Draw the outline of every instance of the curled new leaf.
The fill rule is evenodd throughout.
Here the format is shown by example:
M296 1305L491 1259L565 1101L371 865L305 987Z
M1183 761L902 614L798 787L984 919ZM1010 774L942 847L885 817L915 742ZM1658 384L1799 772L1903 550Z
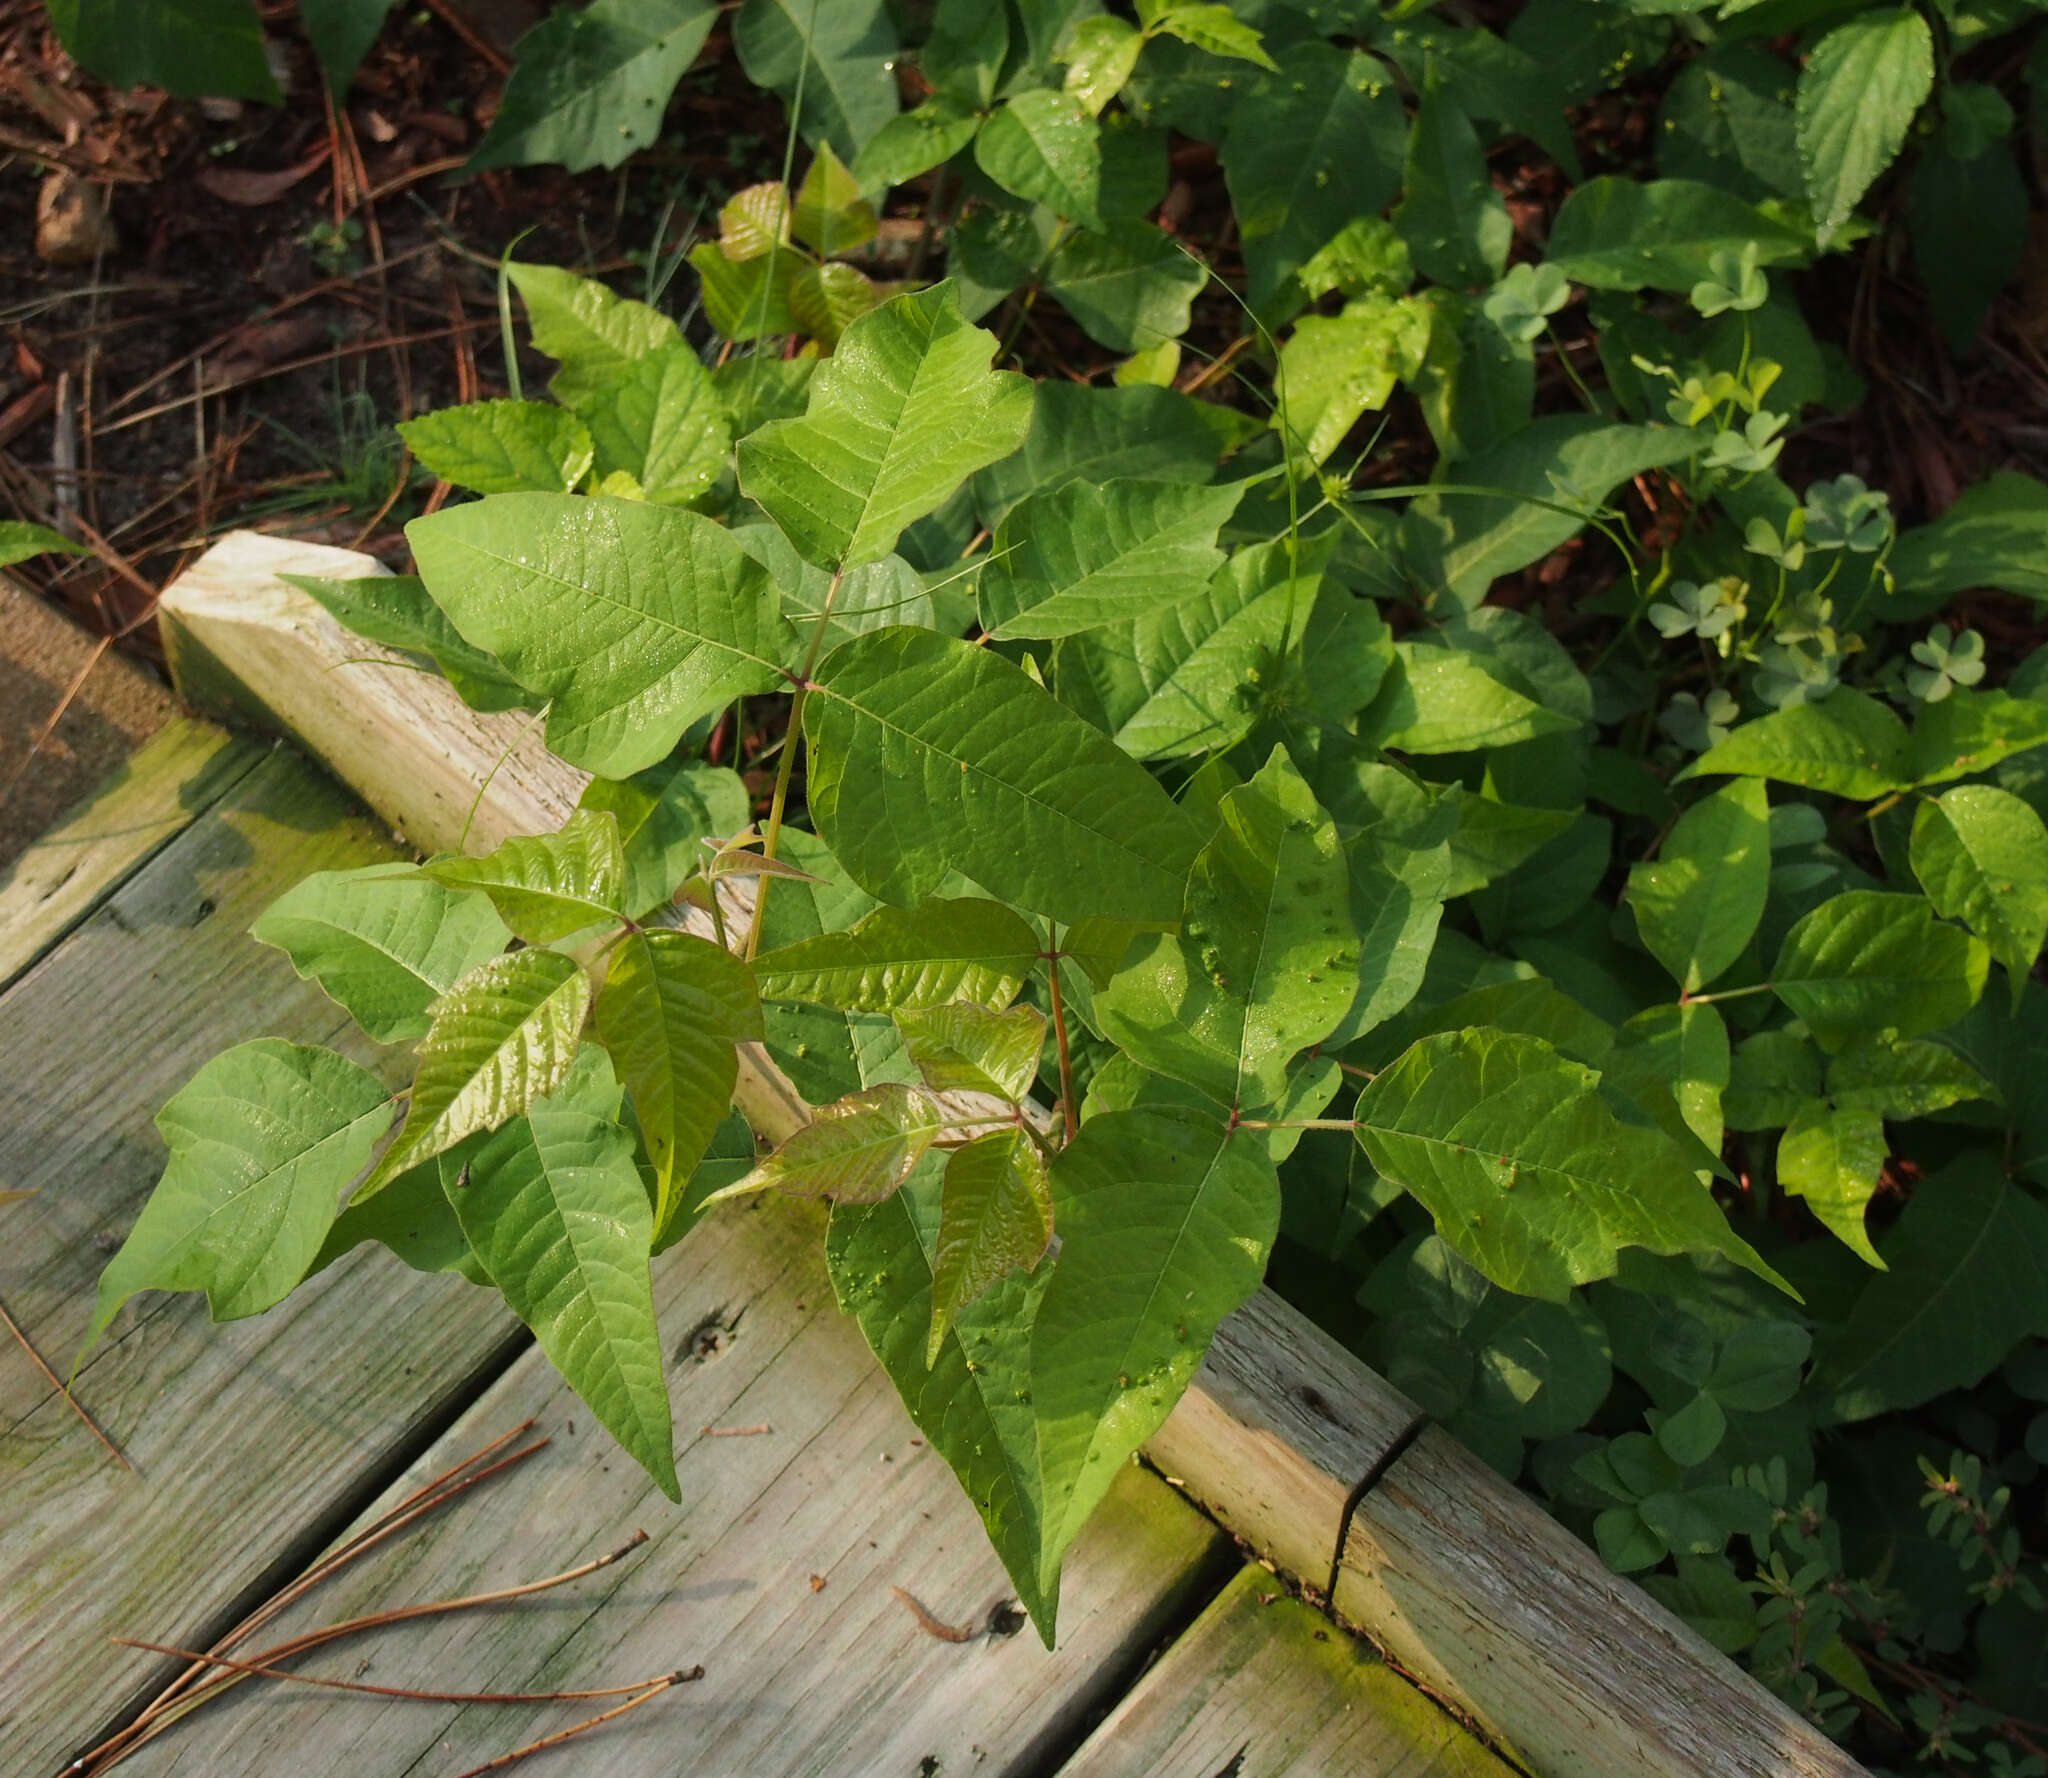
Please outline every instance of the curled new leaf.
M557 832L547 835L510 837L483 858L440 858L421 867L422 875L451 890L476 890L487 896L513 934L533 944L552 943L600 922L617 921L623 910L625 863L616 818L608 811L580 808Z
M903 1185L944 1124L940 1112L921 1090L896 1083L884 1083L817 1109L812 1118L742 1180L709 1198L706 1203L771 1187L799 1197L826 1197L844 1203L872 1203L889 1196Z
M988 1093L1013 1102L1023 1099L1036 1075L1044 1045L1046 1017L1028 1005L998 1012L968 1001L935 1007L898 1010L895 1016L913 1062L933 1090Z

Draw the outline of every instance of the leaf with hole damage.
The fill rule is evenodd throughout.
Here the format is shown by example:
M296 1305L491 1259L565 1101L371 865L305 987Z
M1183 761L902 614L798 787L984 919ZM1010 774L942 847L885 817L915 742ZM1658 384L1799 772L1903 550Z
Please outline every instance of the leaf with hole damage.
M854 638L823 661L803 715L811 752L809 796L816 828L856 883L883 899L910 906L938 888L953 868L1013 905L1068 923L1095 915L1168 925L1178 920L1182 885L1200 840L1194 825L1141 766L999 655L929 631L895 628Z
M1599 1091L1600 1075L1533 1037L1480 1027L1425 1037L1365 1087L1359 1098L1357 1140L1379 1173L1407 1189L1431 1212L1439 1234L1502 1288L1563 1303L1574 1286L1615 1274L1623 1247L1641 1247L1658 1254L1719 1254L1774 1284L1778 1276L1738 1237L1673 1140L1656 1128L1622 1121Z
M799 650L768 574L723 528L695 513L620 499L521 494L496 497L413 521L407 532L429 592L467 638L494 653L520 682L548 699L547 744L566 760L604 777L625 777L666 757L690 723L740 696L780 687Z
M667 929L631 933L615 947L594 1010L596 1029L630 1094L657 1183L653 1238L660 1240L676 1214L682 1189L728 1110L737 1074L736 1044L765 1036L753 980L744 962L705 939Z
M856 320L811 380L808 409L802 418L769 422L739 443L739 474L742 491L764 508L806 558L836 571L891 554L904 527L938 507L967 476L1017 449L1030 423L1032 385L1017 373L990 371L996 339L964 318L951 282L921 292L896 298Z
M503 950L511 935L483 896L454 893L436 883L421 881L404 864L382 864L348 870L313 873L270 905L251 928L251 937L285 951L299 975L313 980L376 1041L391 1044L423 1036L430 1026L432 1004L468 970Z

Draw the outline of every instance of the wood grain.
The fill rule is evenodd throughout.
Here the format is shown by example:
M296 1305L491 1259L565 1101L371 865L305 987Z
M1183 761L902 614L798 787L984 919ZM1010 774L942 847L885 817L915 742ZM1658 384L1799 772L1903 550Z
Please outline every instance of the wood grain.
M391 1684L494 1691L606 1685L702 1663L705 1675L561 1759L565 1767L620 1778L952 1773L998 1778L1043 1770L1110 1701L1173 1620L1230 1572L1229 1541L1153 1476L1130 1467L1068 1562L1059 1651L1049 1656L1023 1621L973 1512L942 1460L921 1443L854 1325L835 1306L820 1254L821 1219L808 1205L759 1203L714 1214L656 1264L656 1302L673 1344L669 1369L684 1504L672 1507L612 1444L536 1351L525 1354L392 1496L532 1415L555 1446L346 1574L278 1624L278 1633L392 1605L501 1587L589 1560L644 1529L648 1545L599 1576L497 1611L437 1618L309 1657L306 1670ZM588 1714L593 1705L440 1707L248 1684L178 1727L132 1763L135 1774L203 1772L210 1778L359 1778L359 1774L459 1770ZM934 1620L973 1631L957 1644L924 1630L891 1588L910 1593Z
M198 1638L296 1547L347 1508L369 1477L432 1434L480 1372L503 1364L518 1332L494 1300L366 1252L342 1263L269 1315L219 1328L208 1325L203 1297L146 1295L125 1308L76 1381L78 1395L137 1467L122 1473L14 1347L0 1339L0 1595L7 1603L0 1658L0 1767L32 1775L54 1771L163 1668L158 1658L109 1648L110 1633ZM287 753L268 756L0 998L0 1052L8 1062L8 1112L0 1121L0 1179L39 1195L1 1210L0 1298L60 1374L69 1368L89 1316L97 1274L156 1180L164 1150L149 1120L163 1101L220 1048L264 1032L337 1043L368 1062L368 1044L344 1036L344 1016L245 929L266 904L308 871L385 859L391 847L322 774Z
M1410 1673L1466 1709L1527 1768L1548 1778L1612 1778L1621 1774L1697 1774L1701 1778L1858 1778L1863 1768L1626 1579L1610 1574L1590 1549L1441 1429L1426 1429L1357 1506L1339 1574L1334 1606L1341 1617L1362 1626Z
M209 724L178 716L149 740L82 805L36 840L0 876L0 987L4 987L55 943L152 854L191 823L262 757L263 749Z
M1459 1723L1389 1668L1364 1644L1330 1625L1262 1570L1248 1566L1213 1602L1062 1768L1058 1778L1126 1778L1142 1773L1271 1778L1514 1778L1511 1769Z

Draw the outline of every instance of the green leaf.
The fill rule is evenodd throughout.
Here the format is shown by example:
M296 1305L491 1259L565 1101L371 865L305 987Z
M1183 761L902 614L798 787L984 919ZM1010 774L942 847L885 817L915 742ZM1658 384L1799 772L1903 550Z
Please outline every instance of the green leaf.
M415 1039L429 1030L431 1004L473 967L503 950L511 935L482 896L452 893L435 883L420 881L403 863L313 873L270 905L251 928L251 937L285 951L298 975L313 980L378 1043L393 1043Z
M920 1431L958 1476L1014 1586L1049 1649L1053 1644L1057 1598L1039 1586L1039 1471L1029 1363L1030 1328L1053 1268L1041 1264L1034 1273L1007 1272L983 1296L956 1311L934 1361L929 1356L928 1334L934 1310L934 1263L942 1217L939 1168L928 1163L904 1189L874 1206L835 1204L827 1238L826 1263L841 1304L857 1321Z
M1284 679L1283 650L1309 618L1336 534L1325 533L1293 550L1287 537L1236 551L1206 589L1148 617L1065 640L1055 657L1054 680L1061 697L1115 737L1118 747L1140 758L1168 758L1228 748L1249 733L1260 713L1259 688Z
M1456 287L1488 286L1503 273L1514 232L1505 204L1491 183L1481 142L1469 117L1438 80L1429 82L1417 110L1407 157L1403 198L1392 218L1410 249L1415 269L1434 281Z
M877 287L861 270L842 263L830 263L820 266L800 265L789 283L788 298L790 313L801 329L828 348L835 347L848 327L857 319L872 310L880 299Z
M733 23L733 43L748 81L775 91L793 104L800 89L803 100L796 124L812 145L828 143L843 161L853 163L864 143L897 113L897 91L892 70L897 49L895 33L883 0L835 0L827 6L815 0L744 0Z
M1804 1198L1818 1219L1869 1265L1885 1268L1866 1232L1865 1213L1888 1153L1881 1115L1872 1109L1834 1108L1816 1099L1802 1106L1781 1136L1777 1159L1779 1181L1787 1192Z
M1666 89L1659 112L1658 167L1662 174L1718 186L1750 201L1777 198L1804 199L1804 178L1797 154L1793 105L1794 69L1762 44L1726 40L1708 52L1688 62Z
M1889 708L1863 693L1843 686L1818 702L1793 705L1747 722L1679 774L1680 779L1701 775L1734 774L1772 779L1858 799L1875 798L1903 788L1911 781L1910 746L1905 727Z
M1090 1120L1052 1165L1054 1216L1062 1244L1032 1332L1030 1372L1045 1504L1039 1562L1042 1588L1052 1593L1064 1555L1126 1462L1166 1419L1195 1373L1220 1322L1258 1288L1277 1231L1280 1194L1271 1159L1249 1132L1233 1134L1204 1112L1154 1108L1106 1113Z
M1835 896L1800 919L1787 934L1771 974L1771 986L1825 1048L1834 1052L1886 1031L1905 1038L1940 1029L1963 1017L1980 997L1988 973L1989 953L1978 939L1936 920L1928 902L1920 897L1854 889Z
M1079 100L1091 115L1098 115L1124 87L1135 68L1146 39L1124 19L1102 14L1076 20L1066 37L1064 91Z
M873 208L864 199L858 182L829 147L819 149L796 193L790 223L796 238L825 259L848 253L874 239L878 222Z
M944 164L974 140L982 124L979 115L942 96L935 96L912 110L893 117L865 141L851 168L864 193L879 194Z
M60 553L78 556L91 555L89 548L46 526L22 520L0 521L0 569L45 553Z
M914 908L878 908L849 930L828 932L763 952L753 966L763 998L806 1001L856 1011L880 1012L968 1001L996 1010L1008 1006L1032 971L1042 947L1030 924L997 903L980 899L928 900Z
M927 1368L936 1365L954 1318L1010 1272L1035 1270L1053 1238L1053 1206L1046 1166L1036 1145L1019 1129L984 1136L959 1148L948 1160L944 1177L942 1218L932 1262L932 1307L926 1351Z
M1004 901L1064 922L1096 916L1165 924L1178 920L1182 884L1199 840L1193 825L1143 768L1007 661L985 649L928 631L896 627L853 639L822 661L803 713L810 754L809 799L817 829L855 882L872 894L908 907L935 891L955 868Z
M1914 820L1910 846L1910 865L1940 915L1963 922L1982 939L2009 974L2014 1012L2048 930L2048 829L2032 807L2009 793L1987 785L1964 785L1921 803Z
M838 578L838 591L827 617L825 610L835 576L803 559L775 525L760 523L733 527L731 535L768 570L781 594L784 615L808 631L807 618L822 618L826 625L824 647L829 648L855 635L897 624L933 628L936 613L922 576L899 554L849 570Z
M675 321L650 306L620 297L600 283L556 267L508 262L505 271L525 303L534 344L563 365L550 387L557 400L571 408L634 359L682 340Z
M805 331L790 306L794 282L805 262L793 251L742 261L729 258L717 244L701 243L690 250L689 263L699 273L704 310L716 330L729 341L749 341Z
M1148 936L1094 1004L1101 1031L1144 1066L1197 1086L1228 1108L1253 1110L1281 1097L1292 1057L1326 1037L1346 1015L1359 989L1359 952L1348 901L1348 873L1334 823L1292 766L1278 747L1260 773L1222 798L1219 829L1194 860L1180 932Z
M329 93L339 100L346 92L363 59L382 28L394 0L301 0L300 20L318 58Z
M122 1246L103 1272L84 1348L94 1345L123 1303L141 1289L204 1290L215 1321L255 1315L279 1303L308 1272L335 1218L341 1195L365 1166L392 1113L387 1090L363 1069L330 1051L264 1039L231 1048L208 1063L158 1113L155 1122L170 1151L164 1173Z
M670 899L676 887L704 867L703 839L728 840L749 823L749 798L743 781L733 771L689 759L679 764L662 763L624 780L592 779L579 800L578 809L608 812L616 820L624 853L625 879L619 907L628 917L635 919Z
M1209 273L1174 238L1148 221L1132 218L1107 221L1101 231L1085 230L1069 234L1052 253L1043 286L1096 342L1116 352L1133 353L1177 339L1189 327L1192 301L1205 286Z
M481 1284L489 1281L475 1259L442 1186L442 1165L459 1162L486 1138L479 1136L404 1172L367 1200L350 1204L336 1217L306 1275L315 1276L364 1242L377 1241L411 1269L427 1273L457 1273Z
M1431 336L1430 308L1410 298L1371 294L1351 300L1340 315L1302 317L1280 352L1279 379L1285 397L1271 424L1291 431L1293 445L1319 465L1335 451L1363 415L1384 408L1400 380L1418 373Z
M655 1224L626 1129L580 1108L542 1099L482 1145L446 1190L471 1249L549 1359L598 1419L671 1500L681 1500L674 1465L671 1420L648 1259Z
M2002 470L1964 493L1940 520L1906 531L1899 537L1889 564L1899 590L1917 598L1936 599L1975 587L1992 587L2040 600L2048 597L2048 488L2028 476Z
M1658 862L1638 864L1630 872L1627 893L1643 941L1687 994L1696 993L1737 961L1761 920L1770 885L1770 848L1767 793L1761 781L1737 780L1695 804L1682 815L1665 840Z
M653 349L594 384L579 400L578 409L593 441L596 472L600 479L619 471L632 475L650 502L685 506L707 493L731 457L732 432L709 374L690 345L678 343Z
M430 660L473 710L492 712L526 706L537 702L492 655L464 640L417 577L385 575L345 581L284 574L280 578L308 594L343 625L363 638Z
M534 944L551 944L601 922L616 924L622 913L625 867L616 819L607 812L579 808L555 834L510 837L482 858L445 857L419 867L421 875L453 891L481 891L515 936Z
M771 422L740 441L739 467L742 489L775 519L803 555L820 565L841 570L888 555L905 525L938 507L966 476L1016 449L1029 424L1032 385L1017 373L988 370L997 342L962 317L953 283L893 299L849 327L835 354L812 378L808 411L802 419Z
M1916 789L1989 770L2013 755L2048 743L2048 703L1999 691L1955 690L1937 703L1922 706L1912 735L1910 779Z
M1615 1051L1613 1069L1605 1084L1633 1091L1633 1083L1612 1076L1626 1076L1631 1063L1639 1056L1653 1074L1668 1086L1684 1124L1710 1154L1719 1155L1725 1131L1721 1097L1731 1082L1732 1061L1726 1025L1713 1004L1687 1003L1652 1007L1630 1019L1624 1031L1627 1042Z
M1827 1071L1827 1097L1841 1110L1865 1109L1896 1119L1924 1117L1971 1099L2002 1103L2000 1090L1957 1052L1933 1041L1909 1040L1898 1042L1875 1041L1852 1046L1832 1059Z
M1037 1074L1044 1045L1046 1017L1030 1006L998 1011L969 1001L932 1007L899 1009L894 1016L910 1055L927 1084L937 1091L984 1092L1014 1102L1023 1100Z
M1208 487L1168 482L1115 480L1103 483L1070 482L1055 491L1029 497L1010 510L994 536L990 563L979 578L979 601L982 625L995 639L1050 638L1136 618L1202 593L1225 560L1214 541L1243 496L1242 483Z
M515 64L487 134L465 171L554 161L575 172L614 166L657 140L670 94L699 52L720 9L710 0L594 0L585 9L557 9L518 42Z
M1726 191L1688 180L1661 180L1645 183L1622 177L1602 177L1576 188L1553 222L1545 261L1573 281L1600 290L1656 289L1684 293L1711 275L1716 254L1740 255L1754 242L1760 267L1803 262L1812 252L1809 238Z
M888 1081L815 1109L811 1120L719 1198L773 1188L797 1197L828 1197L842 1203L874 1203L900 1189L945 1124L941 1113L922 1089Z
M1432 1214L1443 1239L1502 1288L1563 1303L1573 1286L1614 1274L1623 1247L1642 1247L1659 1254L1719 1254L1774 1284L1782 1281L1732 1230L1674 1142L1657 1129L1622 1121L1598 1091L1599 1075L1532 1037L1481 1028L1426 1037L1365 1087L1357 1107L1357 1138L1376 1170L1414 1194Z
M1250 84L1230 112L1220 151L1247 261L1249 300L1261 312L1282 293L1294 273L1356 216L1376 214L1398 193L1409 128L1398 92L1383 64L1363 50L1345 52L1317 40L1287 47L1277 77Z
M729 1107L737 1073L736 1043L763 1039L764 1027L753 980L746 965L716 944L681 932L658 930L632 933L616 945L594 1010L596 1029L629 1091L658 1185L652 1235L658 1241L674 1219L683 1189Z
M1941 1172L1919 1182L1881 1250L1888 1269L1866 1283L1845 1320L1819 1340L1810 1388L1829 1421L1854 1421L1919 1405L1949 1390L1976 1386L2023 1338L2048 1335L2048 1304L2039 1285L2048 1267L2048 1214L2024 1187L2004 1177L1993 1154L1973 1150Z
M1279 72L1278 66L1265 51L1260 33L1237 17L1231 6L1190 0L1174 0L1165 6L1140 7L1140 13L1150 31L1170 36L1212 55L1250 61L1270 71Z
M417 1070L403 1127L353 1200L367 1199L408 1167L444 1151L469 1134L501 1126L562 1082L575 1058L590 994L589 981L575 961L550 950L522 950L489 960L469 972L435 1004L433 1023L419 1047Z
M227 97L274 105L282 98L265 56L263 31L256 9L245 0L54 0L47 13L62 45L84 68L116 89L155 85L180 98Z
M1416 754L1455 753L1502 747L1543 735L1577 730L1579 723L1536 703L1494 677L1477 655L1464 651L1404 642L1395 645L1398 669L1386 677L1373 703L1361 717L1361 733L1377 737L1381 746Z
M1932 35L1924 17L1911 6L1862 13L1828 31L1813 48L1799 77L1796 100L1797 141L1819 243L1824 247L1850 216L1857 202L1897 155L1920 107L1933 88L1934 66Z
M2010 145L1992 144L1970 159L1959 158L1944 145L1930 144L1917 157L1908 182L1906 217L1916 263L1935 319L1952 353L1960 356L1972 347L1994 300L2022 267L2031 204L2029 192Z
M562 492L572 489L590 470L594 456L591 435L576 415L549 404L504 399L442 409L399 423L397 429L418 461L440 479L474 492L487 494L526 491Z
M1062 218L1097 232L1105 226L1099 209L1102 167L1099 124L1088 106L1069 93L1043 88L1018 93L989 116L975 140L975 159L982 172L1003 189L1031 203L1043 204Z
M496 497L413 521L406 531L430 592L469 640L495 653L519 681L550 699L547 745L569 762L603 776L623 777L665 758L689 724L739 696L781 687L798 646L768 575L723 528L695 513L617 499L522 494Z

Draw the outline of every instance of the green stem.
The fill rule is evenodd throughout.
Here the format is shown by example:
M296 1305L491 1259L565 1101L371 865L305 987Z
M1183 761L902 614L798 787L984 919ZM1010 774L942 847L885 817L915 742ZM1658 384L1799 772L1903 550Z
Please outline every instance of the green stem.
M1061 955L1057 943L1057 925L1048 925L1048 969L1052 1018L1055 1031L1061 1083L1061 1104L1066 1140L1070 1144L1079 1133L1078 1107L1075 1101L1072 1062L1060 980L1059 964Z
M1290 1129L1355 1131L1358 1127L1358 1119L1267 1120L1240 1118L1235 1123L1235 1128L1261 1130Z
M796 752L795 739L799 732L806 698L845 571L842 567L835 573L819 613L798 685L793 695L772 797L768 824L763 839L763 858L776 858ZM758 952L764 917L773 877L765 873L757 879L757 889L744 956L750 963Z
M1772 991L1772 984L1767 982L1744 987L1722 990L1709 993L1681 994L1679 1000L1680 1006L1710 1004Z

